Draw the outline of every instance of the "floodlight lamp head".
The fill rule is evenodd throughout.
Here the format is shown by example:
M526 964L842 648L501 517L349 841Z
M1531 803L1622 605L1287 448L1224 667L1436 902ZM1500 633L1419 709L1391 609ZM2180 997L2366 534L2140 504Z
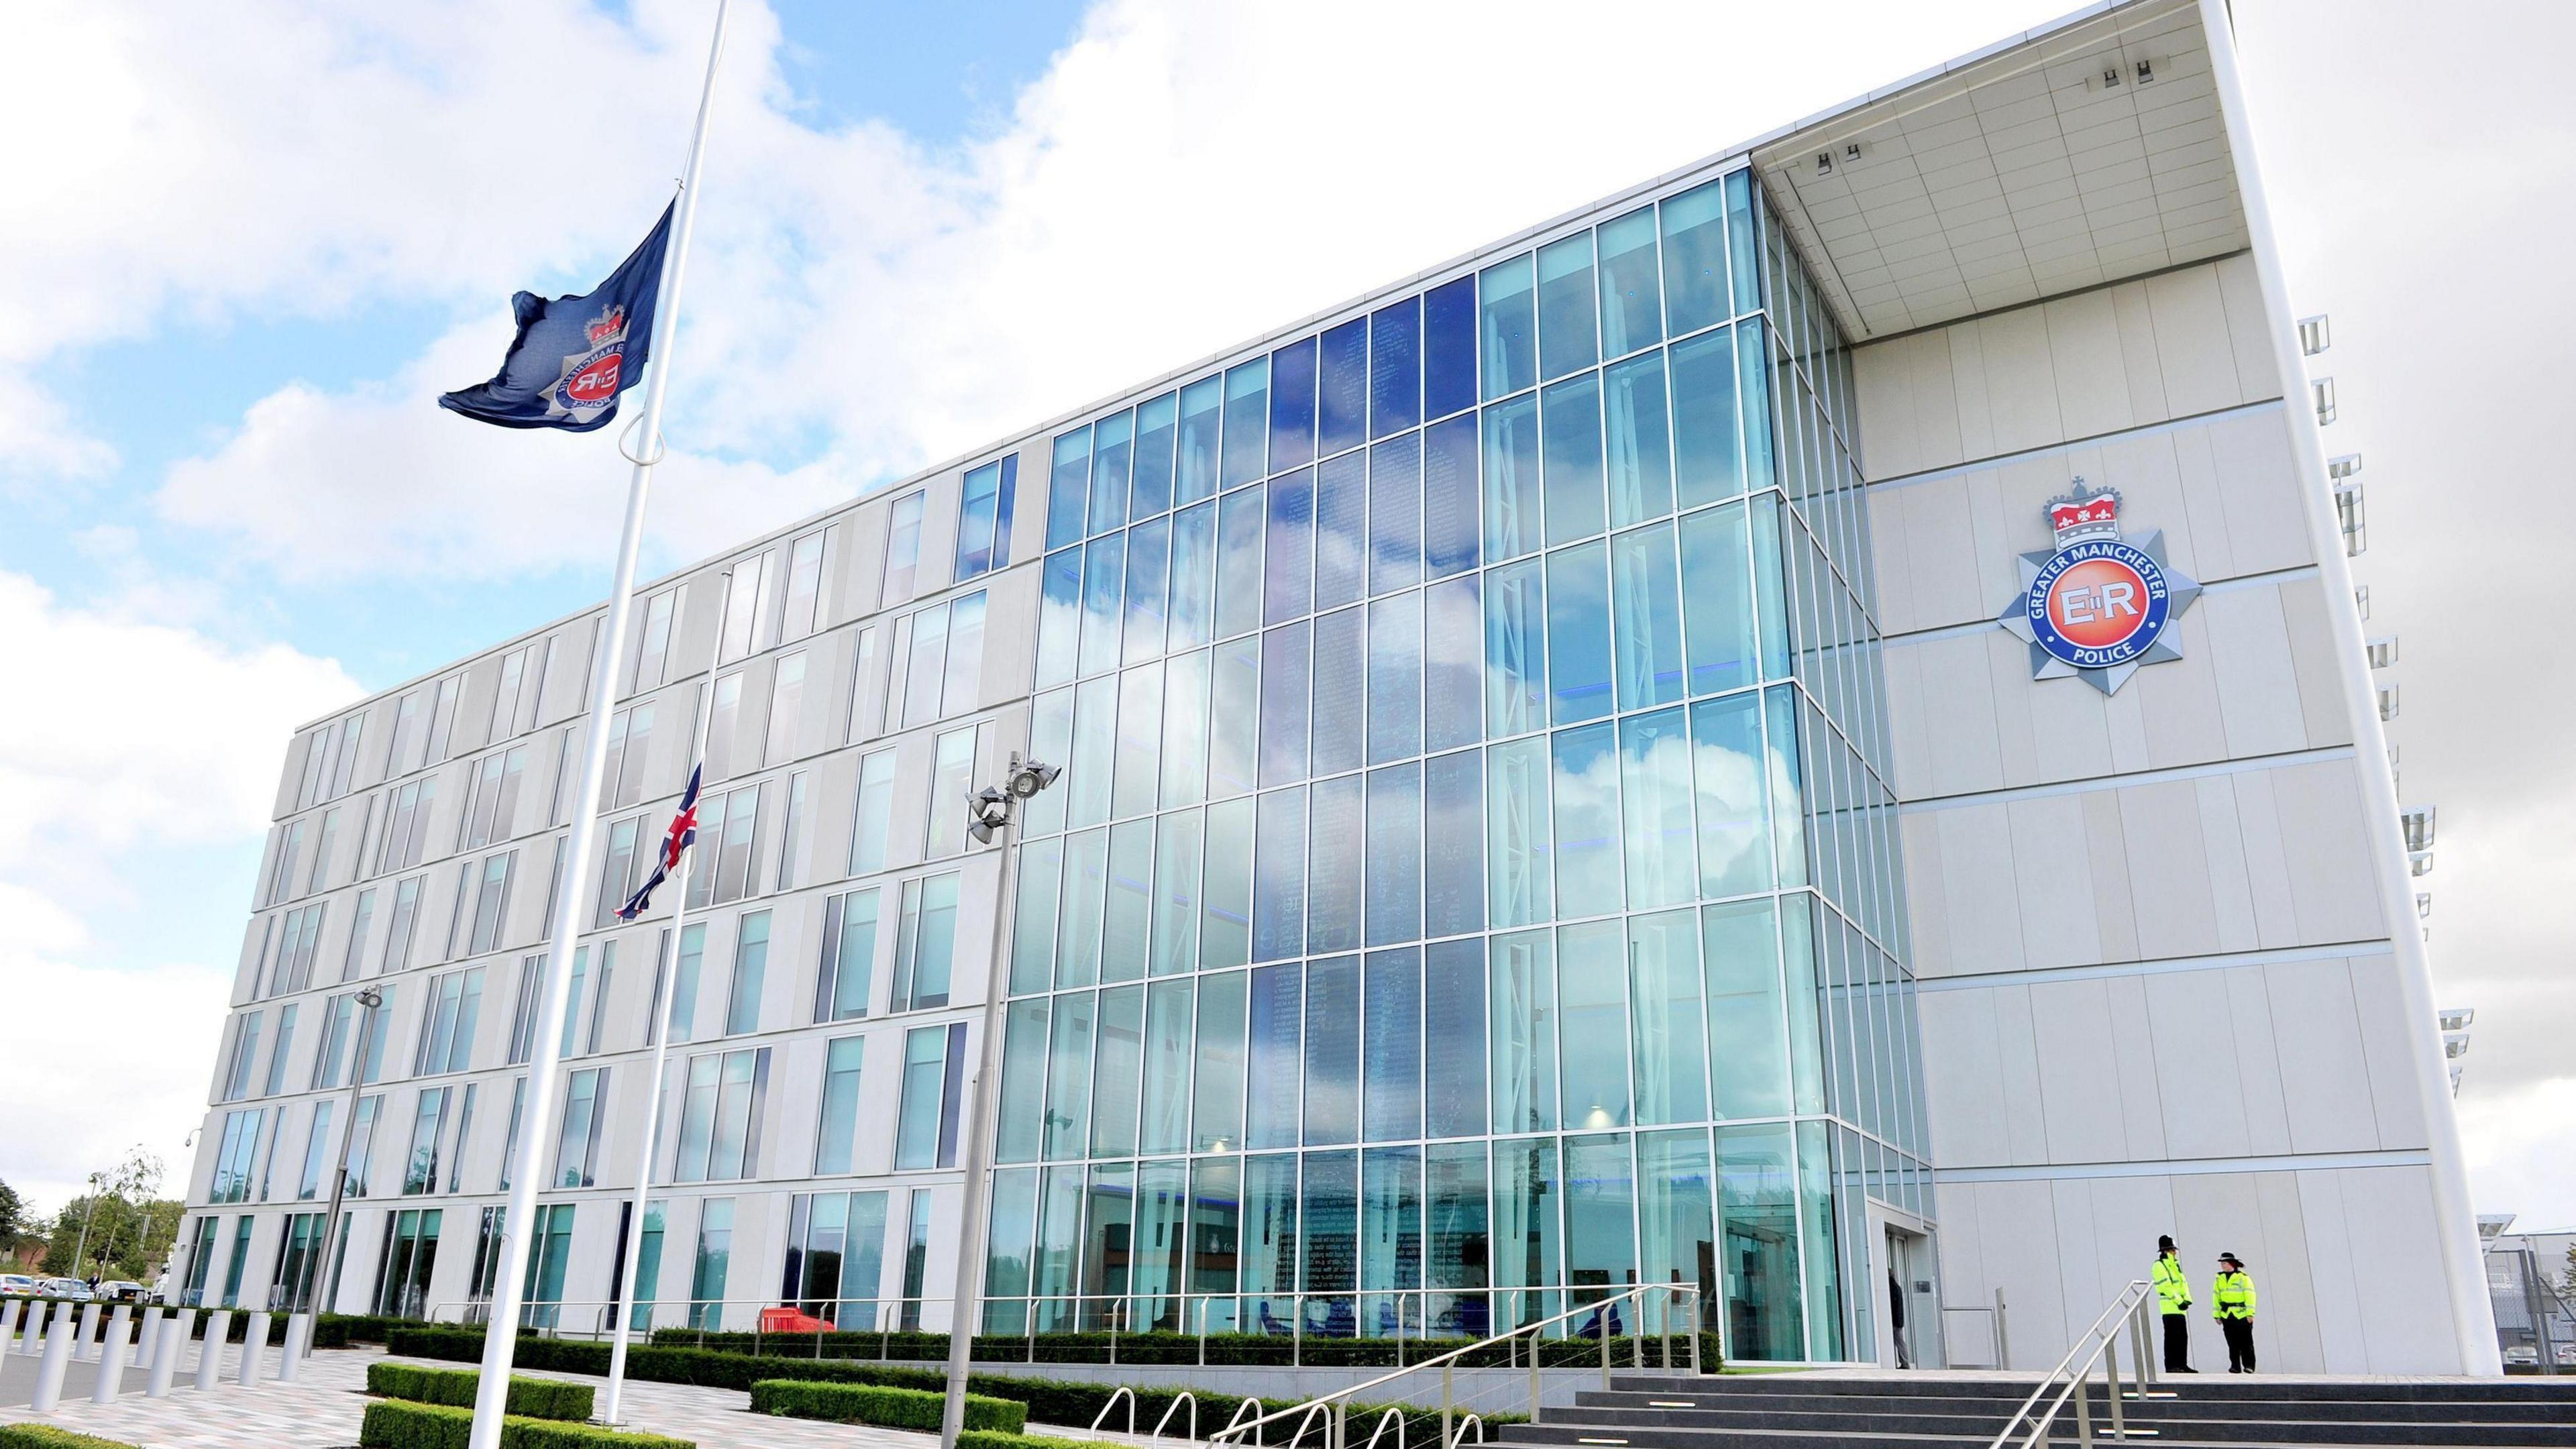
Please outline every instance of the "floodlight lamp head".
M1060 767L1033 760L1021 760L1015 756L1008 784L1010 794L1021 799L1032 798L1053 784L1062 772Z
M995 832L1009 825L1012 811L1012 798L1000 789L988 786L967 796L970 835L979 844L989 844Z

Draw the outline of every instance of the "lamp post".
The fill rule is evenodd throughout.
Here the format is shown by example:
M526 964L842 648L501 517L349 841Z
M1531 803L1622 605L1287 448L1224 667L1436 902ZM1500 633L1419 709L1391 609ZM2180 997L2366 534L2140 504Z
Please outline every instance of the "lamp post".
M975 1325L971 1319L982 1290L984 1197L993 1143L992 1108L1000 1062L1002 1004L1008 992L1004 960L1006 912L1010 909L1014 849L1005 837L997 882L978 1071L969 1089L968 1141L962 1195L957 1266L941 1436L941 1449L955 1449L963 1428L964 1402ZM966 796L970 834L979 845L1007 835L1018 803L1034 797L1058 779L1060 768L1013 754L1003 786L987 786Z
M289 1304L290 1312L309 1304L314 1284L329 1259L339 1232L340 1218L346 1185L349 1148L353 1145L357 1110L368 1061L365 1049L375 1012L384 1004L382 994L372 987L364 987L354 997L363 1010L357 1022L351 1059L349 1092L341 1142L340 1162L333 1167L333 1186L317 1256L304 1270L296 1304Z

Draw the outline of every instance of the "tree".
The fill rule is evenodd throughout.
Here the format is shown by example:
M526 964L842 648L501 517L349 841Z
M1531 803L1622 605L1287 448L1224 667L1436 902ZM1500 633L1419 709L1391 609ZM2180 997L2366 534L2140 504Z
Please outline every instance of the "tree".
M0 1180L0 1254L13 1250L27 1227L25 1207L18 1193L4 1182Z
M165 1170L160 1158L137 1146L112 1170L91 1175L92 1192L68 1202L55 1219L55 1229L48 1238L40 1272L61 1276L144 1279L157 1273L159 1262L177 1233L182 1204L154 1200Z

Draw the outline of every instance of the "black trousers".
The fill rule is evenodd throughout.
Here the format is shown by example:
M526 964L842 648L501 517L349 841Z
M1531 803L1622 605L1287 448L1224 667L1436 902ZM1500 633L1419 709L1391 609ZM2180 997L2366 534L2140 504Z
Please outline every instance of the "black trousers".
M2162 1315L2163 1349L2164 1371L2171 1373L2189 1372L2188 1318L2186 1314L2168 1313Z
M2248 1318L2225 1318L2220 1320L2228 1351L2230 1372L2253 1373L2256 1368L2256 1355L2252 1320Z

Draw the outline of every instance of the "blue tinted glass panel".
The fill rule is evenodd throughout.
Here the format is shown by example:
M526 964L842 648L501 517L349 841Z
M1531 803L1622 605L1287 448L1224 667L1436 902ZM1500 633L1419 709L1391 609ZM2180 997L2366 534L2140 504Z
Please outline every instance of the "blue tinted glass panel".
M1611 554L1618 690L1621 708L1640 708L1683 699L1686 685L1681 644L1681 610L1672 527L1669 523L1625 533L1614 539Z
M1036 665L1036 687L1043 688L1069 681L1076 673L1081 626L1082 550L1072 547L1050 555L1045 559Z
M1750 323L1735 329L1741 377L1740 386L1740 410L1743 421L1745 486L1748 491L1758 491L1773 486L1775 474L1771 431L1767 358L1761 325Z
M1777 494L1766 494L1750 500L1749 514L1752 536L1752 560L1764 679L1784 678L1789 672L1787 623L1779 529L1780 501Z
M1781 886L1805 885L1808 879L1804 826L1805 799L1801 775L1801 756L1796 733L1794 689L1783 685L1766 691L1768 778L1773 791L1771 809L1776 861Z
M1268 423L1268 362L1265 357L1230 369L1224 375L1224 432L1221 451L1221 483L1228 488L1264 477Z
M1356 1286L1357 1252L1357 1161L1353 1152L1307 1154L1303 1165L1303 1289L1310 1294L1343 1294ZM1315 1335L1350 1332L1340 1325L1352 1322L1355 1309L1347 1298L1322 1298L1303 1303L1304 1332Z
M1599 534L1605 528L1602 439L1600 421L1600 383L1597 375L1588 375L1552 386L1542 394L1547 538L1551 545Z
M1109 535L1093 541L1086 550L1080 670L1086 675L1116 666L1119 659L1119 627L1123 610L1124 535Z
M1146 973L1148 946L1147 930L1152 903L1152 877L1153 821L1137 818L1112 827L1109 860L1101 979L1105 982L1137 980Z
M1218 502L1221 513L1218 536L1216 634L1220 638L1230 637L1258 626L1261 610L1261 543L1264 526L1264 493L1259 487L1231 493Z
M1764 898L1703 908L1701 913L1716 1112L1721 1119L1787 1115L1791 1110L1791 1077L1786 1005L1772 899ZM1814 1028L1812 993L1808 994L1805 1013L1807 1027Z
M1534 386L1537 373L1535 302L1532 257L1525 255L1483 270L1480 277L1480 307L1479 350L1482 366L1482 397L1488 401Z
M1547 594L1550 718L1561 725L1610 714L1613 700L1605 545L1598 542L1549 555L1547 562Z
M1271 361L1269 469L1275 472L1309 463L1315 455L1314 447L1317 395L1317 365L1315 340L1310 338L1272 352Z
M1183 649L1206 643L1212 634L1214 603L1214 574L1217 504L1204 503L1173 515L1170 545L1170 648Z
M1366 440L1368 397L1368 319L1356 318L1321 334L1318 386L1319 456L1328 456L1354 448Z
M1421 419L1421 372L1420 299L1415 296L1379 310L1371 316L1371 437L1383 437L1417 425Z
M1759 670L1744 506L1738 504L1691 514L1680 525L1684 609L1690 689L1694 696L1732 689L1758 682Z
M1464 276L1432 289L1423 295L1423 342L1424 364L1423 417L1440 418L1472 406L1477 401L1476 378L1477 316L1474 276Z
M1150 973L1157 976L1193 971L1198 965L1198 932L1201 907L1200 888L1203 819L1197 810L1162 815L1156 823L1155 874Z
M1422 545L1425 577L1441 578L1476 566L1480 554L1478 424L1475 416L1463 414L1426 428L1423 434L1423 498Z
M1480 929L1484 924L1484 835L1481 756L1473 750L1433 758L1425 763L1425 838L1424 885L1426 934L1437 937Z
M1294 1146L1297 1140L1302 1069L1300 1046L1302 971L1294 962L1252 971L1249 1002L1248 1093L1249 1118L1245 1145L1256 1147Z
M1302 469L1268 484L1268 517L1265 556L1264 621L1274 623L1303 616L1310 611L1312 600L1312 572L1315 531L1313 474Z
M1200 948L1202 970L1242 965L1249 957L1254 799L1246 797L1211 806L1207 812L1205 902Z
M1362 837L1364 822L1364 777L1352 775L1316 783L1311 789L1310 850L1306 949L1315 953L1356 949L1362 941L1362 854L1352 846Z
M1318 617L1314 622L1313 745L1312 770L1319 777L1357 768L1365 761L1366 648L1363 610L1353 608Z
M1261 795L1255 854L1255 878L1252 946L1256 962L1295 957L1302 952L1305 903L1305 790L1301 787Z
M1424 1045L1428 1136L1441 1137L1476 1135L1487 1131L1485 1064L1485 964L1482 940L1441 941L1426 948L1425 995L1438 1006L1426 1015ZM1482 1286L1481 1263L1476 1278L1459 1286ZM1484 1198L1478 1190L1474 1207L1481 1213Z
M1679 708L1630 717L1621 721L1623 821L1629 904L1634 910L1681 904L1698 898L1701 883L1695 869L1692 762L1683 711Z
M1738 310L1750 310L1759 292L1757 250L1751 212L1750 172L1740 170L1725 178L1731 254L1733 259L1734 293Z
M1205 798L1208 737L1209 677L1209 654L1201 651L1172 656L1168 662L1161 760L1161 806L1166 809L1196 804Z
M1306 624L1300 623L1268 631L1263 639L1262 666L1263 686L1260 777L1264 785L1292 783L1307 777L1309 658L1310 641Z
M1561 1075L1565 1124L1569 1129L1622 1126L1630 1122L1623 925L1615 920L1563 928L1557 932L1557 978L1560 1008Z
M1353 452L1328 459L1315 470L1315 568L1314 603L1317 610L1328 609L1363 598L1366 552L1366 454Z
M1541 376L1552 379L1591 366L1598 361L1592 235L1588 230L1538 249L1537 260Z
M1649 205L1601 226L1598 233L1602 339L1604 356L1617 357L1661 340L1663 334L1657 266L1655 209Z
M1216 648L1210 720L1210 795L1218 799L1253 790L1257 768L1259 652L1258 639L1247 638Z
M1112 814L1116 819L1153 811L1156 805L1160 781L1164 667L1160 660L1126 672L1122 677L1116 752L1116 780L1113 789ZM933 809L949 808L948 802L933 800Z
M1671 350L1674 454L1681 504L1685 508L1734 496L1744 490L1740 459L1733 329L1722 330L1675 345Z
M1160 656L1165 648L1171 519L1161 518L1135 528L1129 533L1125 591L1124 658L1131 663Z
M1078 541L1085 536L1084 521L1089 488L1091 429L1087 426L1056 437L1053 443L1053 464L1049 497L1046 542L1050 549Z
M1483 533L1485 558L1497 561L1536 551L1542 544L1540 521L1541 475L1537 400L1526 396L1482 410Z
M956 555L955 579L962 583L1008 561L1010 515L1015 482L1017 454L967 472L962 480Z
M1489 1063L1494 1130L1501 1132L1548 1131L1558 1124L1556 1002L1553 932L1544 929L1490 938ZM1507 1163L1524 1150L1522 1143L1497 1145L1497 1227L1519 1220L1514 1242L1551 1232L1555 1216L1553 1183L1536 1187L1545 1196L1527 1206L1506 1200L1501 1190ZM1523 1281L1508 1253L1498 1272L1498 1283ZM1553 1282L1553 1272L1528 1275L1539 1283Z
M1358 1122L1361 987L1359 959L1351 955L1310 962L1306 968L1304 1141L1310 1145L1345 1143L1356 1139ZM1308 1157L1309 1177L1314 1179L1319 1158Z
M1534 560L1494 571L1486 576L1484 669L1488 733L1497 737L1524 733L1545 724L1546 620L1540 561Z
M1144 519L1168 510L1172 502L1177 428L1177 395L1167 393L1139 405L1136 411L1130 516Z
M1368 647L1369 677L1368 687L1369 757L1373 764L1419 753L1422 668L1421 595L1409 593L1378 601L1369 607Z
M1575 1283L1617 1281L1635 1269L1634 1213L1635 1185L1629 1162L1629 1139L1620 1136L1594 1139L1569 1138L1564 1145L1566 1180L1566 1266L1570 1281ZM1583 1335L1601 1334L1603 1327L1589 1318L1577 1320L1572 1332ZM1569 1094L1569 1116L1576 1110Z
M1369 590L1373 595L1416 584L1421 580L1421 515L1420 434L1409 434L1375 446L1370 453L1370 517Z
M1076 690L1075 726L1065 781L1069 823L1076 828L1106 820L1110 808L1118 682L1114 676L1104 676L1083 682Z
M1416 949L1372 952L1366 959L1363 1010L1366 1067L1363 1095L1363 1136L1370 1141L1408 1140L1422 1136L1422 1056L1423 1005L1421 957Z
M1416 940L1422 936L1422 788L1418 765L1404 764L1374 771L1368 776L1367 861L1367 941L1372 947Z
M1607 467L1612 527L1618 527L1671 513L1673 506L1672 472L1663 357L1659 350L1605 369L1604 405Z
M1563 731L1553 736L1552 802L1555 827L1556 894L1567 914L1593 914L1620 909L1622 899L1618 770L1612 725L1607 721L1578 730Z
M1733 313L1728 286L1730 267L1725 238L1725 182L1721 179L1664 201L1661 208L1662 256L1668 335L1678 336L1729 319Z
M1175 504L1186 504L1213 496L1217 490L1219 445L1223 395L1221 378L1212 375L1179 389Z
M1097 981L1106 871L1107 832L1093 829L1066 837L1061 906L1057 915L1058 935L1055 956L1055 984L1058 988L1087 986Z
M1133 413L1123 412L1095 422L1087 531L1096 535L1118 527L1125 523L1133 448Z
M1440 750L1475 743L1483 737L1482 621L1478 576L1472 574L1429 587L1424 593L1425 641L1423 686L1425 749Z

